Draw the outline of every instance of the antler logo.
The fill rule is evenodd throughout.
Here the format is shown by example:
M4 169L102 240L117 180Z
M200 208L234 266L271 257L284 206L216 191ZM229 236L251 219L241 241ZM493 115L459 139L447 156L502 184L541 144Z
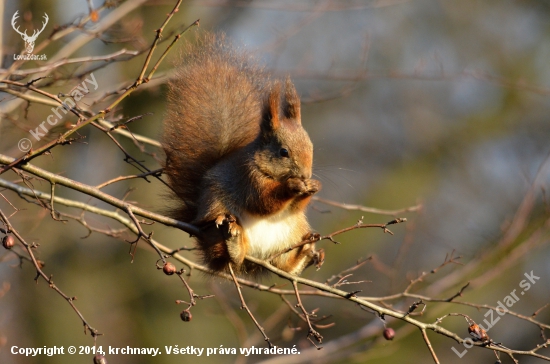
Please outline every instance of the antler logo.
M21 35L25 43L25 53L30 54L34 51L35 42L38 36L45 28L47 24L49 19L47 14L45 13L44 17L45 21L43 23L43 27L39 31L35 30L31 36L27 35L27 29L23 32L19 31L19 25L16 29L16 20L18 17L18 11L16 11L12 18L11 24L13 28L17 33Z

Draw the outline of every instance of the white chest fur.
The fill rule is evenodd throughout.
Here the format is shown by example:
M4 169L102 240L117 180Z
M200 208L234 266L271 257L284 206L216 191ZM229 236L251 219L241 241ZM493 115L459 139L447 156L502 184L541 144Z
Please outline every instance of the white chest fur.
M297 225L296 215L292 214L287 211L284 211L278 214L268 217L262 217L245 214L241 217L241 224L249 242L249 254L255 257L262 259L267 258L283 249L287 248L299 241L292 241L296 234Z

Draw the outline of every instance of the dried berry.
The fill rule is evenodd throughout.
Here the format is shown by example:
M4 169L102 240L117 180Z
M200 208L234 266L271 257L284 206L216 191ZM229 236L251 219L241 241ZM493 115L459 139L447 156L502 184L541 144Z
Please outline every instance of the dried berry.
M107 361L104 356L100 354L96 354L94 357L93 363L96 364L107 364Z
M191 312L187 309L180 313L180 316L183 321L188 322L192 320L192 316Z
M386 340L393 340L394 336L395 338L395 333L394 329L390 328L385 328L383 332L383 335Z
M2 244L5 249L11 249L15 244L15 239L10 235L6 235L2 240Z
M176 274L176 268L172 263L168 262L164 264L163 268L163 272L167 275L173 275L175 272Z
M480 341L484 342L489 340L489 338L485 330L478 326L477 324L473 323L468 328L468 330L469 334L473 337L473 341Z

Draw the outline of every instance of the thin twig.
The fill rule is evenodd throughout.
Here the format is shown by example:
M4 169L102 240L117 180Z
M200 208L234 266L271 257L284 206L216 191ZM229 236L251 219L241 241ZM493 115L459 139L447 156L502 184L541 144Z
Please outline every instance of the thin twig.
M433 359L436 364L440 364L440 363L434 350L428 337L427 333L425 329L420 329L423 338L431 354Z
M414 206L404 208L395 210L386 210L359 205L343 203L339 203L331 200L322 198L317 196L313 196L312 200L325 204L337 207L348 210L353 210L366 212L375 214L384 215L395 216L402 213L411 212L415 212L421 209L423 206L422 204L418 204Z
M312 336L320 345L322 342L323 336L313 328L310 318L311 314L307 312L301 300L299 291L297 283L294 279L292 282L297 300L297 306L301 309L309 329L307 337L309 340ZM317 345L310 340L319 350L323 347L317 347Z
M61 219L57 217L56 218L56 213L54 209L54 199L55 183L51 183L51 195L50 204L51 216L54 220L62 222L65 222L69 220L67 220Z
M239 297L241 301L241 309L245 309L248 314L251 318L256 326L263 336L265 341L267 342L269 348L272 348L273 346L269 338L262 327L258 322L248 307L245 301L241 291L239 283L233 271L231 264L228 264L228 268L238 293Z
M334 240L334 236L342 234L356 229L371 228L379 228L383 229L384 233L388 233L393 236L393 233L386 227L389 225L401 223L408 221L406 218L397 218L392 220L385 224L364 224L361 218L355 225L342 229L326 235L322 236L318 234L313 234L306 239L300 242L295 244L288 248L269 257L268 260L271 261L279 256L287 253L297 248L310 243L322 240L329 240L336 244L340 243Z

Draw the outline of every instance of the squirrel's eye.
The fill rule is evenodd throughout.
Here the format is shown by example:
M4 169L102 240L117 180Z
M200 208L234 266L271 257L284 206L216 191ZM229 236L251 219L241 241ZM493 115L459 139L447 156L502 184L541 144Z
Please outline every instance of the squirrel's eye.
M289 157L289 151L285 148L281 148L280 151L280 155L283 157Z

